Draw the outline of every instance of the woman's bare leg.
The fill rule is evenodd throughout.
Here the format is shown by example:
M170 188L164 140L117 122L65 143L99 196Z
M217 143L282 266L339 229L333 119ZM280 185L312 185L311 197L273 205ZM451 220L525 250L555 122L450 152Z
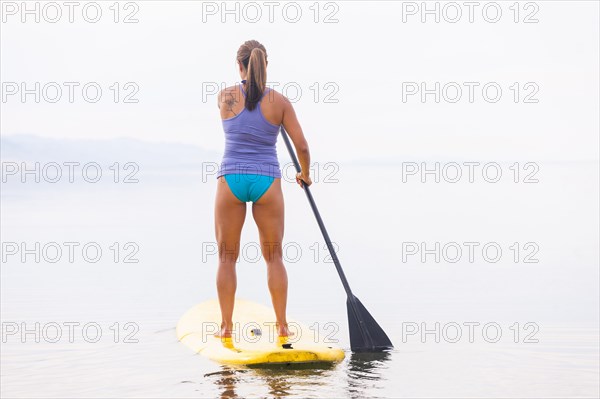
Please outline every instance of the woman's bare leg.
M282 258L282 243L284 231L284 206L283 195L281 187L281 179L277 178L261 198L252 205L252 210L254 219L258 227L262 253L267 265L268 284L277 321L279 336L286 336L290 334L287 326L286 313L288 282L286 270Z
M230 190L225 179L220 176L217 185L215 208L215 232L219 250L219 262L216 281L219 301L222 317L221 330L219 334L222 337L230 337L233 326L232 316L234 307L236 286L237 286L236 269L236 264L239 253L241 233L246 214L246 203L240 201Z

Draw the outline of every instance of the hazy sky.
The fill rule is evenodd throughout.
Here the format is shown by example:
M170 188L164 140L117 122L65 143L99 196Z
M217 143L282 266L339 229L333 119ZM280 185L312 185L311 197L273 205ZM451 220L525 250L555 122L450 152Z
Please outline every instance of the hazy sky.
M228 14L221 2L155 1L120 2L117 16L112 2L80 2L73 12L74 23L69 23L69 9L58 1L60 9L42 2L27 2L32 11L37 3L41 21L35 22L35 13L23 14L22 2L2 1L1 53L2 107L1 135L30 134L60 138L97 138L130 137L144 140L192 143L219 152L225 144L213 89L223 84L231 85L239 80L234 55L244 40L257 39L266 46L269 56L268 80L295 101L295 106L315 158L374 158L518 159L529 162L544 159L598 159L599 45L598 1L549 1L527 2L479 2L471 9L463 3L427 2L429 10L438 10L439 23L434 13L424 15L421 2L227 2ZM86 102L81 88L88 83L87 93L91 102L97 86L103 91L97 103ZM21 99L22 86L35 92L35 82L40 82L40 103L32 93ZM55 104L51 102L60 86L62 95ZM98 7L102 13L97 23L86 22L95 18ZM69 84L73 89L73 103L69 103ZM138 103L124 103L127 94ZM422 89L431 90L422 102ZM437 81L440 103L435 102ZM123 23L126 16L138 23ZM503 92L495 103L498 88ZM118 87L119 99L113 102Z

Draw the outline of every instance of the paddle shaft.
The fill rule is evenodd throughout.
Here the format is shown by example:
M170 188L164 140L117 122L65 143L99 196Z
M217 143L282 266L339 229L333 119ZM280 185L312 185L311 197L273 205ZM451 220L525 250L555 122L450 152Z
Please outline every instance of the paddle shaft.
M308 186L302 182L302 186L305 192L318 224L326 243L328 249L345 290L349 298L354 298L353 294L342 268L322 219L318 210L315 202ZM289 138L283 126L281 126L282 136L294 165L297 172L301 173L301 168Z
M334 262L337 271L347 294L347 304L351 349L354 351L376 351L393 348L393 346L387 335L362 304L353 294L351 290L322 219L316 205L309 188L303 181L302 185L326 243L330 254ZM284 127L281 125L281 134L297 172L301 172L301 168Z

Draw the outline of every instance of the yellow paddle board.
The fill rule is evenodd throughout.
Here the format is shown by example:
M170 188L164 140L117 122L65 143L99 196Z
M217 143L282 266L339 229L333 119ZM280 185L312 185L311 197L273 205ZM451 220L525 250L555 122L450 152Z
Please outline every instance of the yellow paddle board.
M289 337L278 337L275 325L275 316L272 308L244 300L236 299L233 318L234 327L231 339L215 337L215 333L219 331L221 318L218 300L212 300L196 305L186 312L178 322L176 331L178 340L196 352L210 359L224 364L256 366L265 365L308 363L334 363L344 359L344 351L329 343L323 342L323 336L292 319L288 319L288 328L295 334Z

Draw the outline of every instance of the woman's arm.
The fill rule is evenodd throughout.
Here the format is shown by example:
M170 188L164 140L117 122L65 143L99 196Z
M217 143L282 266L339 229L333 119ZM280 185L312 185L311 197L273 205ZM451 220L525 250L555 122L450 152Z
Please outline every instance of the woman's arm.
M294 109L291 103L287 98L283 97L284 99L283 125L294 145L301 168L301 172L299 178L305 182L308 185L312 184L310 177L310 151Z

